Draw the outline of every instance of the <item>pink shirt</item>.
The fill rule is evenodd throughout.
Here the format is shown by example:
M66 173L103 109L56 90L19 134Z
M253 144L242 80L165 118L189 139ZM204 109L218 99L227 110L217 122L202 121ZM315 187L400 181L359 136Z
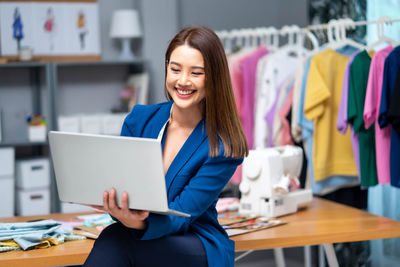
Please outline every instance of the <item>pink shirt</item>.
M249 56L253 51L242 51L235 54L228 56L228 63L230 74L234 95L235 100L240 119L243 126L243 113L242 109L243 87L243 83L242 76L240 68L240 64L243 58ZM236 185L240 184L242 177L242 165L239 165L235 172L232 176L230 180L231 183Z
M230 72L230 74L235 100L239 115L241 118L241 113L242 91L242 78L240 70L240 60L246 56L247 56L247 54L238 52L240 53L236 54L235 54L228 56L228 64Z
M267 49L263 47L258 47L253 53L246 57L241 60L240 64L240 68L242 76L242 97L241 101L242 121L243 129L245 133L247 140L249 149L253 149L254 125L255 96L256 74L257 64L260 58L261 58L268 53Z
M391 45L377 52L372 59L369 74L366 96L364 106L364 118L365 126L367 129L375 122L376 163L377 165L378 180L380 184L385 184L390 182L390 145L391 127L380 128L378 123L379 111L380 107L383 78L384 63L386 58L393 49Z

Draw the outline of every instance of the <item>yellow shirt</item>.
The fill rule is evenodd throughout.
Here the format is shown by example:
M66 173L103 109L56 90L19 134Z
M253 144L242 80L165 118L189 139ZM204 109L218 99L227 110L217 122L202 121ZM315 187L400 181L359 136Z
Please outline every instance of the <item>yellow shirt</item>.
M343 84L344 73L349 57L338 53L332 49L328 49L312 57L310 66L305 97L304 110L306 118L314 122L313 145L313 157L314 175L316 182L332 176L356 176L357 172L353 155L351 142L350 131L343 135L339 133L336 128L336 124Z

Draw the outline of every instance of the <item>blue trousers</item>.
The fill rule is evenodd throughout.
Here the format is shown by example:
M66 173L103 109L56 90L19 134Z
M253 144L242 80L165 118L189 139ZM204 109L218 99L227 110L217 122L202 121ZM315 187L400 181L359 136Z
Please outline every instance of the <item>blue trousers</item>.
M205 250L200 240L195 234L191 233L179 235L172 235L152 240L138 240L140 232L130 229L119 223L114 223L103 230L97 240L95 241L94 246L85 263L84 266L133 266L137 267L142 266L172 266L176 267L180 266L203 267L207 267L207 260Z

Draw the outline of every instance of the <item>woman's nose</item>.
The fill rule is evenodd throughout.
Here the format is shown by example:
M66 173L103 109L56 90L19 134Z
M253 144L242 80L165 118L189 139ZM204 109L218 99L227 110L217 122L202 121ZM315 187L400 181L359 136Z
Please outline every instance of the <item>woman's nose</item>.
M185 73L182 73L179 78L178 83L181 86L189 86L191 84L189 76Z

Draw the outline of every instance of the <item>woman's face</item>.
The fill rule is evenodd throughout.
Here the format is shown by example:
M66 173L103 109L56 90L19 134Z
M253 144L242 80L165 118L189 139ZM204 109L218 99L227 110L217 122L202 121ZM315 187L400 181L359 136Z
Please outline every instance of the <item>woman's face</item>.
M200 106L201 101L205 98L205 79L204 62L203 57L200 51L187 45L181 45L174 49L171 54L167 68L166 87L175 104L176 105L181 108L190 108L196 106Z

